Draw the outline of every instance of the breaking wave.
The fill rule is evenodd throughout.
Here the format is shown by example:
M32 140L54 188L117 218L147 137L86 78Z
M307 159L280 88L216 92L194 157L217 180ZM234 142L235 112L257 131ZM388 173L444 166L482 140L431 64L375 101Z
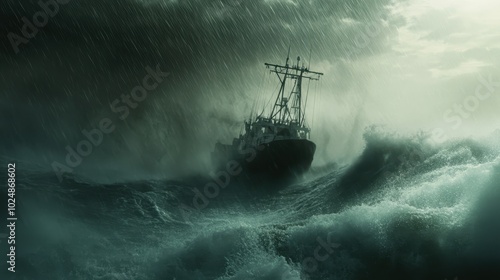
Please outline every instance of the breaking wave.
M111 184L102 184L74 176L67 178L62 185L54 175L20 166L18 188L20 223L17 230L19 246L18 271L29 279L324 279L481 279L485 273L499 273L500 261L500 203L500 163L498 137L480 141L465 139L438 145L430 144L425 136L405 137L372 131L365 134L366 147L357 160L348 166L332 168L325 174L271 193L256 194L221 190L221 195L210 199L210 205L200 210L193 206L194 190L203 184L203 179L168 181L141 181ZM191 211L187 216L182 205L189 207Z

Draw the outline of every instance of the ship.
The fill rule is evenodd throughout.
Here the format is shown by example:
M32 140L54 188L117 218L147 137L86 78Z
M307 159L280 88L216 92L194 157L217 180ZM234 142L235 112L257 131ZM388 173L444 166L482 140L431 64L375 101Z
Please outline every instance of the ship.
M277 77L279 89L273 105L270 109L268 114L264 114L264 110L254 118L244 121L244 132L240 134L238 138L234 138L231 144L216 143L212 156L213 164L218 168L226 168L235 161L241 166L241 170L247 178L257 178L266 180L298 178L308 171L312 163L316 149L316 144L310 140L311 130L306 123L306 113L305 109L307 105L308 89L303 99L303 81L319 81L323 73L312 71L302 63L300 56L290 66L290 48L284 65L263 63L267 70L272 75Z

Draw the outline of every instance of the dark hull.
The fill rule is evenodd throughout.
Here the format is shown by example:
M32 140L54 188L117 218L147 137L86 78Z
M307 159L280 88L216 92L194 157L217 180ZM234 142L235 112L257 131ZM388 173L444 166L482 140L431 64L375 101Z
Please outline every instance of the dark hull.
M229 145L214 153L214 160L221 169L231 160L236 160L241 166L243 171L240 177L248 179L264 180L287 179L295 178L301 175L309 169L313 160L316 146L313 142L303 139L289 139L273 141L255 148L251 148L241 151L232 150Z

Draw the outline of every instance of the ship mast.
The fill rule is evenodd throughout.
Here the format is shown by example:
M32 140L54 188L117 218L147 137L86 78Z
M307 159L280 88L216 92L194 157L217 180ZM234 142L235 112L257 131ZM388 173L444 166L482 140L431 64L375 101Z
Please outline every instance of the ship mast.
M271 120L276 124L295 125L299 127L304 127L305 118L303 116L304 112L302 110L302 79L317 80L323 75L323 73L312 71L307 67L304 66L304 64L300 65L300 57L297 58L296 64L291 66L289 65L290 55L290 49L289 49L285 65L281 65L265 63L265 65L271 72L275 73L280 81L281 85L279 92L269 118ZM288 97L285 94L285 87L288 79L295 80L295 82L291 92ZM292 99L291 105L289 108L289 103Z

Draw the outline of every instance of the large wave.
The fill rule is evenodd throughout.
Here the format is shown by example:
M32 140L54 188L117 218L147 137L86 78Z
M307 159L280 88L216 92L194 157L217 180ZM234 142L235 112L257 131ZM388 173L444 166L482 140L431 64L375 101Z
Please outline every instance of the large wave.
M19 228L19 270L33 279L71 278L76 279L353 279L481 279L484 273L497 273L500 266L500 221L497 216L500 211L500 162L497 138L490 141L459 140L439 145L431 145L424 136L404 137L373 131L365 135L366 147L357 160L348 166L334 168L325 174L268 194L255 194L222 190L220 195L210 200L210 207L197 210L186 218L181 205L190 205L203 180L154 181L102 184L75 177L68 178L61 185L53 175L29 169L20 175L18 190L20 223Z

